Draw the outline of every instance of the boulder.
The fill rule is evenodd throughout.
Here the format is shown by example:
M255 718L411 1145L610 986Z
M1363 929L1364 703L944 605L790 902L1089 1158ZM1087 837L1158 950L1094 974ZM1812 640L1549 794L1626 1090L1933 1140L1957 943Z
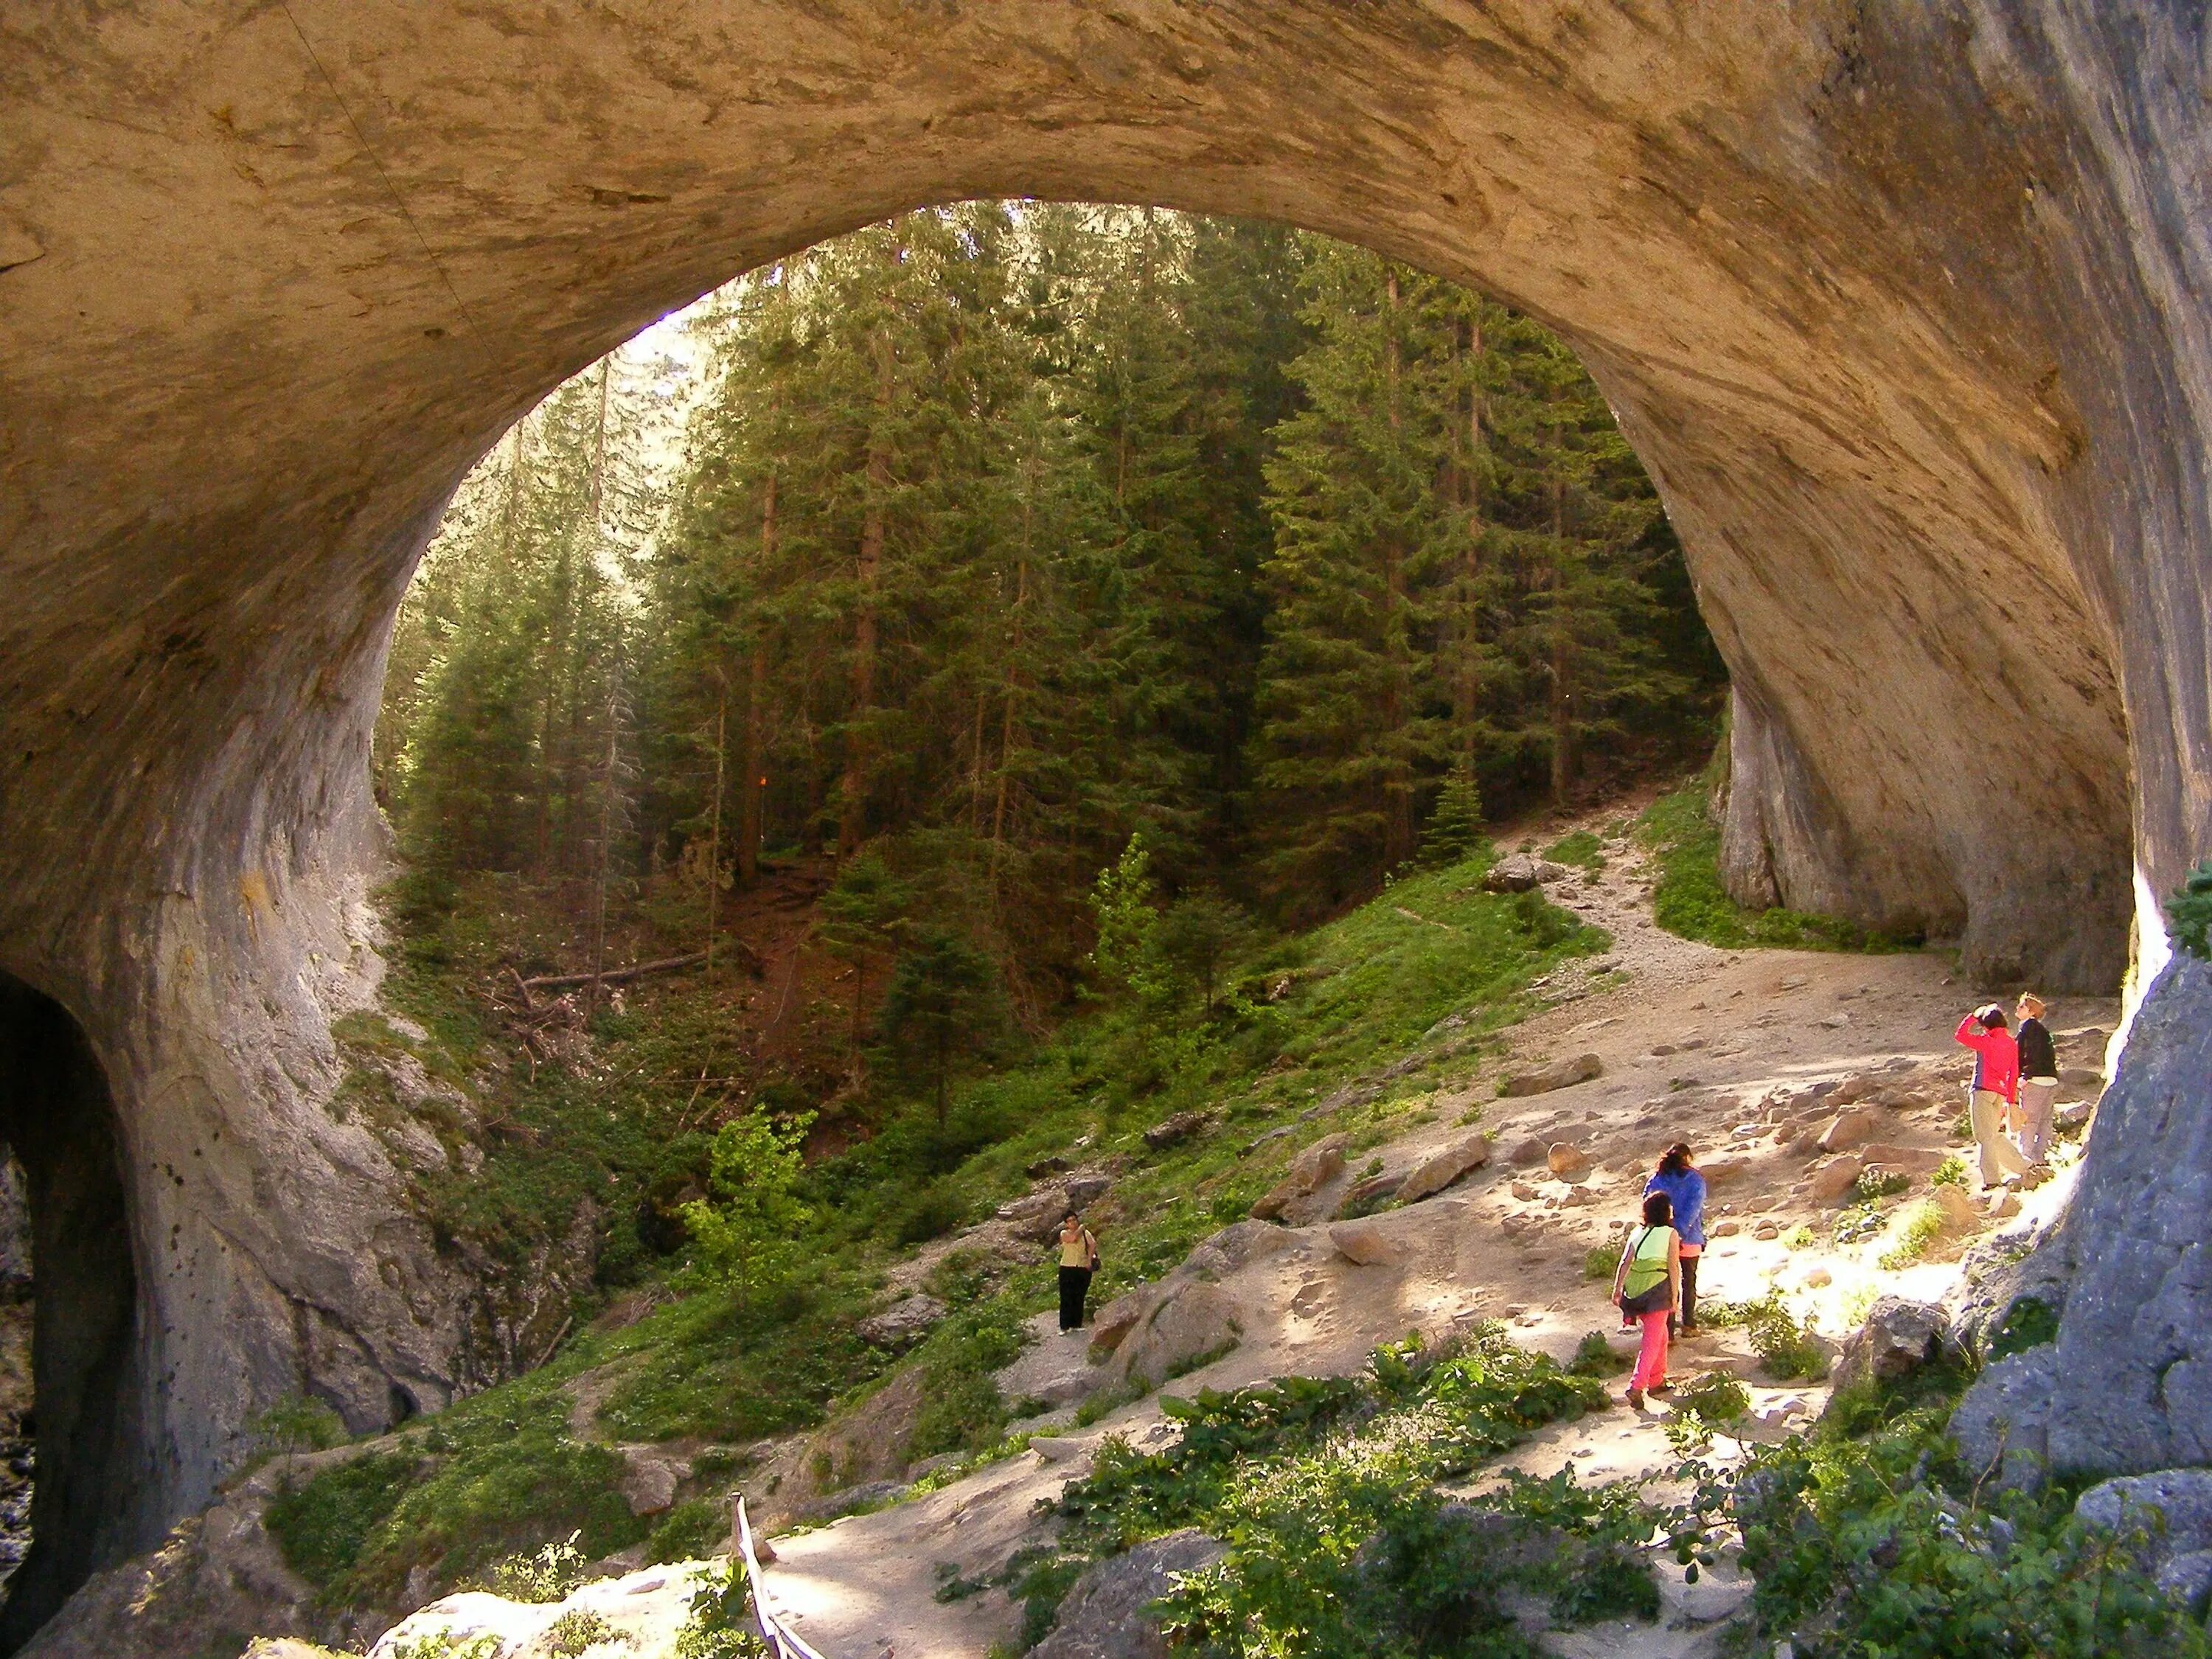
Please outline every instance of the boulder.
M1948 1183L1934 1186L1930 1198L1944 1212L1944 1231L1947 1235L1955 1236L1974 1230L1984 1218L1974 1202L1960 1187Z
M1191 1528L1149 1540L1093 1565L1078 1579L1061 1602L1054 1629L1030 1651L1030 1659L1168 1659L1169 1647L1147 1609L1175 1588L1177 1575L1195 1572L1217 1563L1224 1553L1222 1544Z
M862 1340L878 1347L897 1352L919 1342L950 1311L945 1304L925 1293L915 1292L860 1322L855 1328Z
M1863 1147L1863 1157L1869 1165L1878 1165L1909 1175L1923 1176L1932 1175L1951 1154L1943 1149L1909 1147L1887 1142L1869 1142Z
M1488 1164L1492 1146L1488 1136L1476 1131L1429 1157L1405 1176L1395 1194L1403 1203L1413 1204L1447 1188L1474 1170Z
M2159 1567L2154 1578L2160 1590L2192 1617L2203 1619L2212 1599L2212 1551L2198 1550L2173 1556Z
M1352 1215L1362 1213L1398 1196L1407 1177L1404 1175L1382 1174L1358 1182L1347 1190L1339 1208L1339 1214Z
M1264 1221L1249 1219L1222 1229L1200 1243L1169 1277L1172 1279L1217 1279L1235 1272L1254 1261L1289 1248L1292 1242L1284 1231Z
M1591 1167L1591 1159L1586 1152L1571 1143L1563 1141L1552 1145L1547 1151L1547 1160L1550 1172L1564 1180L1575 1181L1586 1176Z
M2075 1516L2092 1530L2136 1538L2135 1551L2139 1565L2154 1575L2162 1590L2193 1611L2201 1608L2212 1588L2212 1469L2179 1468L2107 1480L2085 1491L2075 1504Z
M1343 1173L1348 1135L1335 1133L1310 1146L1297 1155L1282 1181L1251 1206L1250 1217L1265 1220L1280 1217L1297 1200L1309 1197Z
M1194 1110L1187 1110L1176 1113L1142 1132L1142 1139L1148 1148L1158 1151L1195 1138L1209 1128L1213 1121L1212 1114Z
M1241 1335L1240 1305L1225 1290L1211 1283L1194 1281L1176 1287L1132 1326L1114 1351L1113 1362L1121 1378L1140 1377L1155 1387L1200 1360L1234 1346Z
M1538 863L1525 854L1511 854L1495 862L1482 878L1482 887L1492 893L1510 893L1531 890L1539 884Z
M1834 1159L1814 1167L1808 1175L1808 1194L1817 1203L1838 1203L1852 1191L1862 1171L1862 1162L1856 1158L1846 1157Z
M667 1456L647 1447L624 1446L619 1449L625 1465L617 1487L634 1516L641 1516L663 1513L672 1507L680 1481L690 1474L689 1462Z
M1516 1168L1528 1168L1547 1161L1550 1145L1542 1136L1530 1135L1516 1144L1509 1155L1509 1162Z
M1406 1253L1403 1246L1385 1236L1377 1224L1370 1220L1361 1219L1335 1224L1329 1228L1330 1241L1340 1254L1358 1265L1392 1265L1402 1261Z
M1911 1374L1933 1358L1949 1326L1942 1309L1933 1304L1886 1295L1876 1301L1862 1328L1845 1341L1833 1371L1835 1387L1839 1390L1859 1382L1895 1381Z
M1885 1127L1876 1111L1867 1107L1855 1107L1841 1112L1830 1122L1820 1137L1817 1144L1822 1151L1829 1152L1843 1152L1872 1142Z
M1539 1068L1508 1078L1500 1085L1499 1094L1508 1097L1520 1097L1559 1090L1598 1078L1603 1074L1602 1060L1595 1054L1587 1054L1558 1060Z
M1948 1427L1969 1468L1979 1473L1995 1472L1999 1486L2033 1488L2040 1485L2049 1464L2051 1402L2059 1375L2056 1346L2045 1343L1998 1360L1987 1366L1954 1412Z
M1736 1180L1749 1166L1749 1160L1743 1157L1715 1158L1697 1165L1710 1188Z
M1160 1298L1155 1286L1141 1286L1110 1302L1092 1316L1088 1354L1091 1364L1100 1364L1115 1352L1140 1320L1147 1315Z

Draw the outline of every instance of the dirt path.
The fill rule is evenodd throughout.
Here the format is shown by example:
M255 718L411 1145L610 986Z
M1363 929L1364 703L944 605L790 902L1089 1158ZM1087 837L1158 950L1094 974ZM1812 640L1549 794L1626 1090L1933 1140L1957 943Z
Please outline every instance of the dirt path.
M1836 1243L1836 1201L1814 1188L1856 1174L1865 1146L1832 1156L1814 1142L1843 1104L1880 1156L1929 1163L1949 1149L1970 1062L1950 1036L1960 1012L1983 999L1932 953L1882 957L1710 948L1663 933L1650 920L1650 870L1638 848L1611 841L1602 872L1549 883L1547 894L1613 935L1611 951L1558 969L1540 988L1552 1003L1510 1032L1510 1054L1475 1079L1438 1092L1425 1127L1373 1151L1388 1173L1403 1171L1469 1133L1462 1120L1473 1109L1497 1147L1491 1163L1438 1196L1372 1217L1396 1259L1358 1266L1334 1247L1326 1222L1267 1234L1267 1250L1218 1280L1235 1304L1241 1340L1232 1352L1171 1385L1180 1394L1283 1376L1352 1374L1379 1343L1498 1318L1522 1341L1565 1359L1588 1332L1602 1331L1626 1354L1603 1284L1585 1277L1585 1257L1631 1219L1657 1152L1676 1138L1691 1141L1711 1186L1701 1293L1744 1302L1776 1290L1831 1340L1855 1327L1876 1291L1937 1300L1956 1279L1960 1249L1993 1227L2040 1225L2064 1201L2071 1170L2022 1199L2017 1220L1982 1215L1918 1266L1880 1267L1886 1237ZM1021 1546L1042 1536L1037 1505L1089 1469L1091 1450L1109 1434L1158 1444L1173 1437L1153 1395L1078 1430L1066 1407L1030 1421L1040 1446L927 1496L777 1539L768 1599L828 1659L977 1659L1018 1634L1019 1610L996 1588L940 1602L940 1586L989 1577ZM1663 1408L1637 1414L1620 1407L1549 1427L1476 1478L1478 1486L1507 1466L1541 1476L1571 1465L1587 1480L1649 1476L1671 1466ZM1722 1573L1689 1588L1663 1569L1661 1624L1543 1633L1541 1643L1562 1659L1700 1659L1717 1651L1715 1626L1744 1593ZM1826 1402L1823 1387L1766 1382L1739 1329L1720 1329L1680 1345L1674 1375L1723 1368L1744 1380L1753 1401L1749 1437L1776 1438L1809 1421ZM1088 1332L1064 1334L1042 1314L1034 1345L1000 1381L1006 1398L1046 1393L1054 1377L1085 1370ZM2098 1065L2116 1004L2071 999L2054 1002L2050 1018L2066 1066ZM1601 1067L1592 1080L1519 1100L1497 1097L1498 1077L1584 1054ZM1554 1176L1547 1152L1564 1144L1584 1155L1588 1170Z
M1285 1373L1354 1372L1376 1343L1480 1318L1506 1319L1517 1339L1565 1358L1587 1331L1613 1329L1614 1313L1583 1273L1584 1255L1632 1213L1657 1150L1681 1137L1723 1171L1712 1191L1703 1293L1744 1301L1778 1287L1828 1334L1841 1335L1875 1289L1935 1297L1956 1277L1955 1256L1890 1273L1873 1266L1877 1243L1837 1248L1825 1226L1835 1212L1807 1191L1809 1145L1777 1143L1814 1086L1882 1071L1928 1082L1926 1104L1875 1109L1883 1145L1948 1148L1966 1063L1949 1036L1960 1012L1979 999L1935 955L1869 956L1712 948L1663 933L1650 920L1650 870L1638 848L1611 842L1601 875L1549 884L1549 895L1613 936L1607 975L1570 968L1548 988L1563 1000L1515 1030L1508 1072L1576 1053L1597 1054L1604 1070L1595 1080L1521 1101L1447 1096L1432 1127L1378 1150L1389 1170L1404 1170L1455 1136L1458 1113L1480 1103L1501 1156L1445 1195L1375 1218L1405 1256L1396 1265L1358 1267L1333 1249L1325 1224L1291 1231L1287 1247L1221 1281L1239 1303L1245 1334L1237 1351L1175 1386L1227 1388ZM895 1651L902 1659L975 1659L1014 1632L1018 1612L995 1590L945 1605L933 1599L942 1573L986 1574L1036 1527L1033 1505L1088 1468L1087 1449L1108 1433L1166 1436L1156 1400L1146 1400L1061 1441L1050 1459L1035 1450L928 1498L787 1540L770 1579L774 1598L833 1659ZM1559 1425L1534 1437L1506 1462L1540 1476L1571 1463L1589 1479L1650 1474L1670 1461L1661 1415L1620 1410ZM1738 1331L1682 1344L1677 1372L1723 1366L1744 1376L1771 1434L1818 1413L1824 1389L1765 1384ZM1689 1655L1705 1643L1674 1586L1674 1631L1564 1632L1547 1639L1559 1654ZM1510 1165L1504 1154L1529 1139L1579 1146L1594 1168L1577 1182ZM2053 1005L2053 1030L2112 1024L2113 1003L2068 999ZM1023 1364L1039 1372L1076 1363L1080 1342L1048 1330ZM2027 1221L2053 1209L2065 1192L2066 1176L2027 1198ZM1792 1250L1780 1236L1805 1223L1815 1243Z

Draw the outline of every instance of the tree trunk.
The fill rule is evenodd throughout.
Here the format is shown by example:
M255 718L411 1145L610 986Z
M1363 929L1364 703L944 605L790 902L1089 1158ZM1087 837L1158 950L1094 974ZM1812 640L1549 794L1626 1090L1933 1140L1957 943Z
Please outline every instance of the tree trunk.
M740 842L738 855L739 879L748 889L758 881L760 849L763 842L764 794L764 721L766 694L766 641L757 629L750 653L745 711L744 773L742 785Z
M1565 805L1574 774L1573 737L1574 733L1573 653L1565 588L1565 485L1556 476L1552 485L1553 544L1552 580L1553 602L1550 610L1550 659L1551 791L1555 805ZM1552 428L1553 452L1557 456L1560 445L1559 428Z
M1381 738L1395 755L1384 777L1384 870L1394 871L1413 854L1412 791L1400 742L1407 716L1407 678L1403 553L1395 533L1386 532L1381 540L1386 601L1383 622L1386 669ZM1403 429L1400 392L1401 366L1397 325L1400 294L1397 273L1392 269L1386 276L1385 360L1387 418L1395 444Z
M726 689L719 665L716 671L718 697L714 750L715 763L707 870L707 903L704 963L708 980L712 981L720 884L720 842L722 805L725 788Z
M997 892L997 878L1006 831L1012 755L1015 752L1018 732L1016 713L1019 690L1019 675L1025 641L1026 586L1030 503L1025 492L1024 502L1024 526L1020 554L1017 565L1017 588L1012 614L1012 639L1003 688L1000 760L993 815L988 879L994 902Z
M1484 452L1484 402L1480 376L1484 343L1480 312L1469 324L1469 388L1467 465L1462 478L1462 504L1466 514L1466 532L1462 544L1462 605L1461 620L1461 668L1455 716L1459 723L1459 745L1462 763L1472 775L1475 762L1475 720L1480 696L1479 610L1480 543L1483 532L1480 484L1481 457Z
M758 855L763 836L765 701L767 696L765 627L757 622L750 650L745 708L744 770L741 782L741 827L738 860L739 880L748 889L758 880ZM764 480L761 538L761 566L765 570L771 567L775 552L778 532L778 477L772 470Z
M856 849L862 839L873 757L867 721L874 706L878 642L876 597L885 538L884 507L891 480L889 421L893 390L892 344L888 323L878 324L873 345L877 360L876 417L870 441L866 465L867 491L857 569L859 592L845 767L841 784L838 854L841 860Z

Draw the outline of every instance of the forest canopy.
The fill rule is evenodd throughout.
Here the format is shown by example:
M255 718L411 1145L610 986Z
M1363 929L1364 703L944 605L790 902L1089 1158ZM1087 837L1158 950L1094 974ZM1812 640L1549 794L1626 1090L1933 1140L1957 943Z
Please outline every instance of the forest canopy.
M1093 882L1140 836L1160 892L1294 923L1342 908L1421 860L1468 851L1486 821L1711 747L1723 679L1657 496L1583 366L1556 336L1492 300L1346 244L1273 226L1115 208L981 202L902 216L750 274L701 305L690 325L704 380L682 408L673 377L616 356L579 374L516 427L463 484L402 611L377 744L377 782L411 869L430 884L502 872L555 896L602 951L611 915L703 938L719 906L781 861L821 862L843 872L830 921L861 978L885 987L910 948L976 951L1026 1017L1066 1000L1094 941Z

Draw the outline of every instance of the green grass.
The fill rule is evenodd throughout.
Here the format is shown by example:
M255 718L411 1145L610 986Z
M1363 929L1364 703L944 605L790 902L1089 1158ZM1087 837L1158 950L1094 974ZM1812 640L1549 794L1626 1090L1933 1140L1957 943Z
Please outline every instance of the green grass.
M1915 942L1897 939L1841 920L1778 907L1755 911L1737 904L1724 890L1718 872L1719 831L1708 815L1708 787L1699 781L1657 800L1637 820L1636 835L1656 855L1661 874L1654 894L1654 918L1661 927L1679 936L1726 948L1760 947L1879 952L1911 949Z
M885 1263L918 1237L943 1231L1029 1188L1025 1164L1123 1156L1093 1305L1176 1266L1198 1241L1243 1216L1304 1144L1340 1129L1364 1149L1437 1112L1438 1091L1468 1085L1496 1051L1496 1034L1525 1012L1527 985L1562 959L1605 950L1610 939L1533 895L1506 898L1480 890L1487 854L1397 882L1375 902L1244 963L1220 1014L1165 1030L1139 1011L1108 1006L1072 1022L998 1071L960 1085L946 1115L893 1105L872 1137L809 1167L803 1194L819 1216L805 1274L744 1307L651 1245L631 1220L703 1166L704 1136L678 1132L695 1076L732 1068L714 1047L711 1000L678 984L637 993L626 1016L601 1015L592 1080L542 1064L533 1082L471 998L495 960L535 967L552 949L531 933L527 906L493 882L398 954L389 1002L429 1033L413 1042L374 1017L353 1018L340 1031L358 1061L409 1052L489 1125L480 1175L425 1173L414 1183L415 1202L441 1240L466 1240L506 1261L526 1261L590 1200L601 1208L605 1283L659 1272L682 1294L622 1332L572 1338L547 1366L410 1425L401 1455L307 1480L270 1517L281 1546L331 1608L395 1605L411 1571L424 1566L441 1589L574 1534L585 1559L646 1540L653 1554L690 1546L720 1520L707 1474L657 1528L630 1516L616 1492L619 1455L570 1431L568 1381L597 1366L614 1369L593 1429L611 1442L691 1438L726 1447L815 1425L887 1382L895 1361L858 1337ZM922 1370L924 1403L905 1455L988 1459L1005 1447L1010 1413L990 1377L1020 1351L1024 1317L1052 1304L1053 1269L1042 1244L1026 1258L951 1260L931 1284L955 1311L896 1367ZM1143 1128L1191 1106L1219 1113L1218 1131L1157 1152L1142 1145ZM395 1109L374 1067L357 1063L356 1110ZM1288 1123L1296 1132L1247 1158L1242 1149L1263 1131ZM1395 1079L1381 1073L1410 1053L1431 1063Z
M1543 857L1559 863L1580 867L1594 872L1603 869L1606 862L1600 837L1594 832L1586 830L1573 832L1563 837L1544 850Z
M1186 1525L1198 1527L1231 1546L1220 1565L1184 1579L1164 1602L1164 1625L1175 1645L1199 1651L1454 1653L1517 1659L1532 1653L1502 1605L1499 1593L1516 1583L1545 1594L1571 1620L1650 1613L1656 1598L1636 1589L1629 1544L1652 1527L1651 1512L1619 1493L1600 1499L1571 1481L1511 1480L1502 1497L1455 1504L1442 1491L1540 1426L1603 1404L1602 1386L1513 1346L1494 1325L1460 1344L1423 1353L1412 1342L1378 1351L1363 1378L1295 1379L1166 1403L1182 1433L1171 1447L1142 1455L1111 1439L1097 1453L1091 1474L1063 1492L1055 1579L1066 1579L1071 1558L1097 1557ZM1516 1552L1508 1540L1528 1528L1565 1540L1558 1549ZM1474 1509L1492 1509L1502 1527L1484 1526Z
M1948 1214L1936 1200L1923 1199L1905 1208L1897 1222L1893 1243L1879 1258L1879 1266L1885 1271L1896 1271L1918 1263L1930 1247L1942 1235Z

